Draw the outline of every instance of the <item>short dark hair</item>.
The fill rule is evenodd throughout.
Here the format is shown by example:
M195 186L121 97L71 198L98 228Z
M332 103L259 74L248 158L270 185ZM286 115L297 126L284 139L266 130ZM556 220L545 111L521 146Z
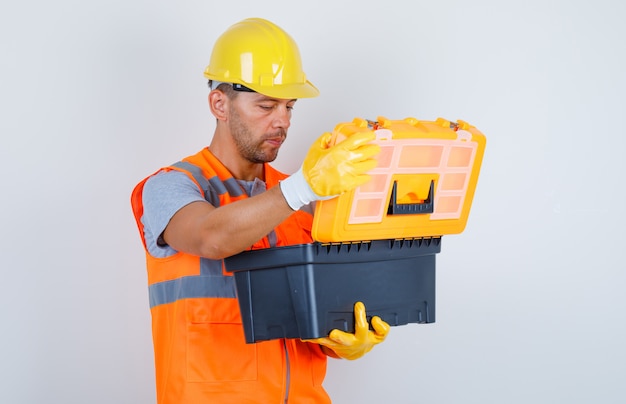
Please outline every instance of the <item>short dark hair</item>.
M223 92L228 98L232 100L236 98L237 97L239 92L234 90L231 84L229 83L220 83L216 89L217 89Z
M208 81L208 86L211 91L213 90L213 89L222 91L229 99L233 99L237 97L239 91L236 91L233 87L231 83L221 82L216 86L218 87L213 88L214 82L211 80Z
M213 86L215 83L219 83L215 89L218 89L226 94L229 99L234 99L237 95L237 93L242 92L257 92L241 84L236 83L216 82L209 80L208 85L209 89L213 89Z

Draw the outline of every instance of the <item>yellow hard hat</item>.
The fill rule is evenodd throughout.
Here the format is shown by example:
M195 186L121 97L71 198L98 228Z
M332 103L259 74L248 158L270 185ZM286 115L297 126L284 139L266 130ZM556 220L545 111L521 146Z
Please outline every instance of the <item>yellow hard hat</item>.
M308 81L304 72L298 47L294 40L282 29L270 21L259 18L249 18L236 23L226 30L217 40L214 46L209 63L204 72L204 76L210 80L221 82L240 84L259 93L272 97L284 99L291 99L315 97L319 95L318 89Z

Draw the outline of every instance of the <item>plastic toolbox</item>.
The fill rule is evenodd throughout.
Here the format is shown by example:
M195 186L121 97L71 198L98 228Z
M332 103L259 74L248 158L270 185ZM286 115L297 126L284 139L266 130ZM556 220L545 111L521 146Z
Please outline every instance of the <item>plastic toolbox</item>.
M360 243L323 244L319 243L247 251L225 259L226 271L234 273L246 341L249 343L279 338L298 338L307 339L327 336L332 329L354 332L353 306L355 302L362 301L365 305L369 321L376 314L392 326L414 323L431 323L435 321L435 259L441 248L441 238L424 238L412 240L378 240Z
M463 121L452 122L439 117L436 121L427 121L410 118L393 121L380 116L376 122L357 118L350 122L337 125L333 132L335 144L358 131L374 130L376 134L375 142L381 146L377 167L370 172L371 181L336 198L316 203L312 235L316 241L331 242L360 241L378 239L427 237L461 233L465 228L479 174L486 141L485 136L473 126Z

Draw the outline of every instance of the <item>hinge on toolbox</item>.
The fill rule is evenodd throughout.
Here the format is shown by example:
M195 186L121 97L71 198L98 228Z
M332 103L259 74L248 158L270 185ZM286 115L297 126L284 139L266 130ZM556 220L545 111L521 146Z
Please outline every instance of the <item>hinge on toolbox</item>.
M368 125L368 129L375 130L381 129L380 128L379 122L371 120L366 120Z

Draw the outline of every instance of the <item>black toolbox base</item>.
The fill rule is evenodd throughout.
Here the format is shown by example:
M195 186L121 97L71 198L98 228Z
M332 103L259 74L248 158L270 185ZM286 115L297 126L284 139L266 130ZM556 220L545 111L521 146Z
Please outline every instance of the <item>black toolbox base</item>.
M354 332L354 303L361 300L365 305L368 319L377 315L392 326L414 323L431 323L435 321L435 258L440 249L441 238L412 240L378 240L366 243L329 245L318 243L258 250L245 252L226 259L226 270L234 273L246 340L249 343L280 338L294 338L309 339L327 336L332 329Z

